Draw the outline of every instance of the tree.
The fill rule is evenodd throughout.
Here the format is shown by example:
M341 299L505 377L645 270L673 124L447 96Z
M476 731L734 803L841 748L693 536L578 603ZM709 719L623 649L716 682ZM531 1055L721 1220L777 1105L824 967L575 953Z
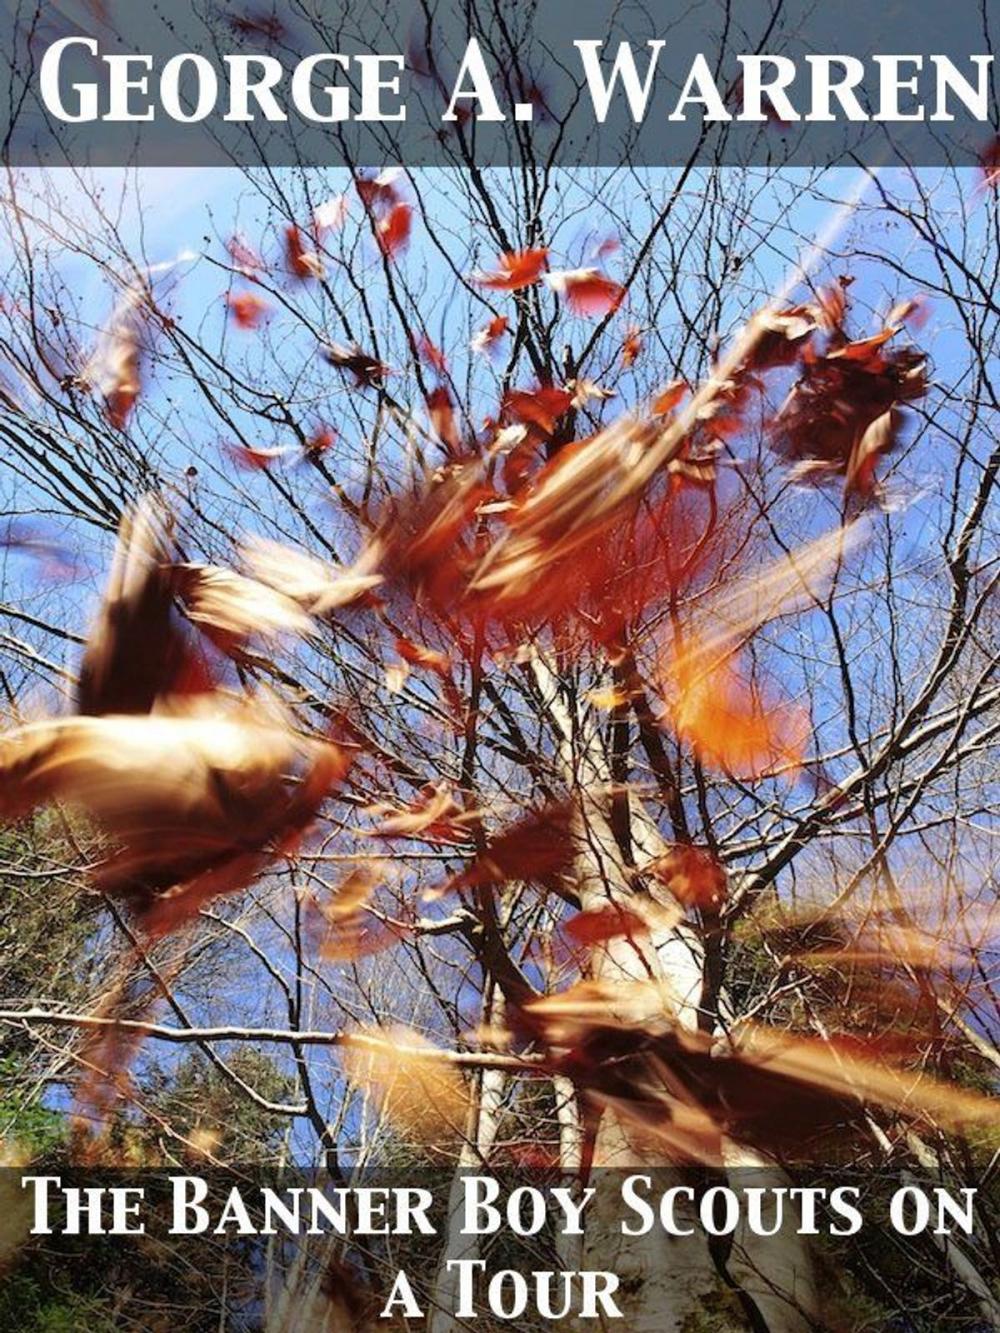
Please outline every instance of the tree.
M267 865L198 887L180 934L162 936L161 890L184 876L125 830L141 873L106 877L111 905L93 935L128 952L132 1035L196 1046L230 1088L291 1125L290 1150L339 1170L400 1150L493 1164L531 1145L549 1168L711 1165L700 1187L737 1165L775 1182L815 1129L847 1134L859 1164L972 1186L985 1171L979 1093L991 1090L998 1061L987 950L993 911L997 663L995 636L996 201L962 173L560 170L523 148L516 172L475 170L459 125L453 172L235 171L181 218L181 237L148 240L148 199L173 177L8 176L3 437L11 617L3 679L14 728L31 693L65 691L89 628L85 611L124 515L123 548L168 577L137 639L172 624L142 667L110 668L112 713L127 679L152 698L211 682L284 708L281 727L350 758L296 825L313 831L294 847L275 827ZM725 1244L648 1242L615 1256L629 1276L629 1328L690 1328L712 1318L776 1330L823 1325L822 1279L799 1240L764 1245L746 1233ZM996 1320L996 1256L978 1240L946 1249L920 1244L929 1312L906 1311L914 1327ZM93 1021L93 997L18 984L3 1007L7 1027L50 1042ZM851 1279L883 1312L900 1310L885 1254L854 1259ZM622 1244L602 1207L583 1246L584 1261ZM379 1054L380 1029L419 1095L402 1099ZM160 496L156 534L134 548L137 502ZM293 1091L235 1051L276 1050ZM164 1118L186 1137L178 1070ZM125 890L148 911L135 925L113 894ZM834 218L817 246L806 243L818 216ZM127 1032L109 1008L90 1025ZM161 649L184 641L179 673Z

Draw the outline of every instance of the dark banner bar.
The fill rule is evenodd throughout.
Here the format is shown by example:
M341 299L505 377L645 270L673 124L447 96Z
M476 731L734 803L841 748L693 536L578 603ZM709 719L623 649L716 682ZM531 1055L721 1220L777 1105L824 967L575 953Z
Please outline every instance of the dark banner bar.
M364 1171L348 1179L310 1170L204 1169L109 1171L70 1169L0 1171L8 1221L20 1229L13 1280L72 1290L84 1297L110 1273L125 1287L140 1271L149 1310L202 1302L201 1328L218 1328L220 1311L239 1329L353 1329L453 1327L546 1329L584 1320L599 1328L633 1329L637 1270L671 1290L698 1279L707 1240L718 1280L719 1303L705 1305L706 1328L743 1328L739 1299L728 1290L738 1277L766 1299L773 1318L797 1311L803 1237L823 1255L832 1272L873 1245L906 1245L919 1235L967 1238L983 1232L988 1209L975 1190L954 1191L889 1170L789 1172L772 1163L728 1170L693 1167L593 1171L587 1181L557 1172L436 1170ZM822 1328L843 1329L833 1296Z
M11 165L377 165L391 160L417 166L511 165L527 159L563 166L656 165L992 165L996 121L996 79L989 8L976 5L812 5L755 0L612 4L605 0L541 0L532 6L496 0L296 5L69 1L40 8L12 6L0 90L5 160Z

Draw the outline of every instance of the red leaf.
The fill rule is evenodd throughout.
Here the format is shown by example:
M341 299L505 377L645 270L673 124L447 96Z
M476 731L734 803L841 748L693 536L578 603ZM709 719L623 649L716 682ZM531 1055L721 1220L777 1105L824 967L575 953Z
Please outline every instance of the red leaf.
M631 327L626 334L622 347L622 365L624 369L631 367L642 353L643 345L640 330L635 327Z
M727 882L725 870L712 854L705 849L685 844L675 844L669 851L644 867L644 873L652 875L669 889L672 895L683 905L711 909L720 907L726 898Z
M253 293L246 292L226 295L226 303L231 314L238 327L245 330L253 330L258 328L269 310L268 304L260 297Z
M447 363L444 355L428 336L425 332L419 336L416 343L417 354L422 362L439 375L444 375L447 371Z
M402 169L398 167L388 168L375 176L360 175L356 178L355 183L358 194L365 207L371 211L390 210L399 200L397 182L402 174Z
M237 268L249 277L254 273L265 271L266 266L259 255L242 237L235 235L226 242L226 249Z
M450 672L450 660L446 654L401 636L395 640L395 647L401 658L412 666L425 667L444 677L448 676Z
M503 316L496 316L485 326L474 335L470 342L470 347L473 352L492 354L500 339L508 332L509 324L507 317Z
M439 439L453 456L458 453L460 442L459 433L452 401L449 391L444 385L439 385L427 396L427 404L432 428Z
M533 390L513 390L504 397L502 411L506 417L535 427L547 435L552 435L558 420L572 405L572 395L568 390L551 386L543 386Z
M226 442L223 446L224 451L239 468L251 471L266 471L288 453L288 448L282 447L264 448Z
M291 224L286 230L286 254L290 270L294 276L302 280L323 278L325 272L321 258L314 250L307 248L303 234L297 226Z
M498 270L488 272L478 271L472 275L472 280L479 285L492 290L509 291L517 291L538 282L546 265L548 253L547 248L538 248L517 252L507 252L500 257Z
M624 287L595 268L550 272L545 279L546 283L563 297L573 312L581 316L600 317L610 314L619 307L625 295Z
M412 210L409 204L399 203L394 205L383 219L377 225L376 236L383 254L388 258L392 258L408 243L412 225Z

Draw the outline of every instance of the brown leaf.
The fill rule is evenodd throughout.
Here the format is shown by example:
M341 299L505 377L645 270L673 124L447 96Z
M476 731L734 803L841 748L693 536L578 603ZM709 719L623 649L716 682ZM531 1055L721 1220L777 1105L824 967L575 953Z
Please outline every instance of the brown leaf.
M330 364L352 376L356 387L381 387L388 372L388 368L376 358L365 352L356 344L346 346L336 343L332 343L323 348L323 355Z
M294 599L259 581L247 578L223 567L194 564L182 564L175 567L173 576L177 591L184 602L187 618L227 652L256 633L273 635L285 632L307 634L311 628L310 618Z
M615 938L649 934L649 925L639 913L609 903L604 907L579 912L570 917L564 924L565 931L576 944L587 947L594 947Z
M89 634L79 672L76 706L85 714L148 713L159 696L175 691L181 678L189 676L193 651L173 613L174 588L170 563L173 553L168 531L168 514L151 496L122 515L111 571L100 609Z
M327 742L301 737L281 725L260 722L249 705L236 709L214 702L188 716L73 717L32 724L0 738L0 818L13 819L54 798L82 807L106 829L121 849L100 867L95 882L105 891L126 896L141 913L148 930L159 931L179 923L209 897L244 887L270 856L288 847L314 816L318 806L350 766L347 752Z
M418 797L406 807L374 806L371 813L390 814L373 832L377 836L386 838L415 837L431 843L466 843L471 839L470 825L477 817L475 812L466 811L455 798L454 791L447 781L441 780L424 787Z
M517 880L552 886L571 868L576 852L571 832L572 812L568 804L558 803L529 814L490 840L486 849L469 867L426 895L430 899L466 887L498 885Z
M319 254L307 245L304 233L296 225L291 225L286 228L285 236L286 246L286 257L291 274L300 280L324 278L325 274L324 264Z

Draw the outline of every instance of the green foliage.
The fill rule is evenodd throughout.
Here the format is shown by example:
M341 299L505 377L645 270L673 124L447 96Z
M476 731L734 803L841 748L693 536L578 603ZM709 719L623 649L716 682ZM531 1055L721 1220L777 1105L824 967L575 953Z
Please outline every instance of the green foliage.
M7 1277L0 1286L0 1330L21 1333L89 1333L114 1333L116 1326L110 1315L86 1297L72 1291L55 1290L49 1282L44 1283L33 1275L16 1273Z

